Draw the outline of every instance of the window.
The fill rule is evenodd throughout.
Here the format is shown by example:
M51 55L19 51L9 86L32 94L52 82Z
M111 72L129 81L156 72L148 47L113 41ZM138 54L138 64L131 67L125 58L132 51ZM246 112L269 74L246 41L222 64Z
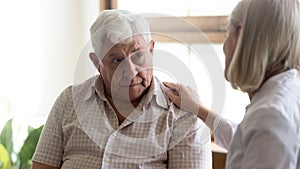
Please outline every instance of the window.
M215 16L228 15L239 0L228 0L224 1L220 0L163 0L165 1L157 0L117 0L117 8L122 9L126 9L138 13L160 13L169 15L174 16Z
M236 122L240 122L244 115L245 107L249 102L248 96L244 93L231 89L229 82L224 82L226 95L224 100L215 101L222 98L222 86L219 86L218 81L220 82L220 77L224 80L223 76L224 62L224 55L222 49L222 43L226 35L225 27L227 23L227 17L239 0L230 0L226 1L214 0L189 0L185 1L181 0L151 0L113 0L113 4L112 8L125 9L140 14L145 14L150 26L152 34L152 38L156 41L155 51L155 66L159 65L155 73L163 80L179 81L187 85L191 85L198 93L202 101L207 105L214 109L213 104L224 103L223 116ZM180 70L169 72L173 70L172 65L176 68L177 61L181 62L183 68L187 68L188 71ZM169 68L163 67L167 70L161 70L162 65L169 65ZM162 60L169 57L169 61ZM189 70L191 74L188 76Z

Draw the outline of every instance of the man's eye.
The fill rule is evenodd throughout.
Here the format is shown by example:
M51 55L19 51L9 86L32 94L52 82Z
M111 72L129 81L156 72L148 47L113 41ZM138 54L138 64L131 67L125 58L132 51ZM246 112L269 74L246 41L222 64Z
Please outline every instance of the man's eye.
M132 56L132 62L136 64L142 64L144 61L146 56L145 55L143 52L138 52Z
M118 64L122 62L124 59L125 58L114 58L112 61L112 63Z
M135 56L135 58L139 59L143 56L143 52L137 52Z

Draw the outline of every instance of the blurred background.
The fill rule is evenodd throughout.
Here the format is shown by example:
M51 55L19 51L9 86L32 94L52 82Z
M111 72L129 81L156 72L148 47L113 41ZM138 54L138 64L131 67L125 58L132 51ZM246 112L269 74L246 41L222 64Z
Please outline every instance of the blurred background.
M96 18L100 10L113 8L129 10L136 13L156 13L184 19L196 25L199 29L203 29L210 41L203 41L193 38L193 34L183 27L176 30L171 26L160 24L160 16L151 20L151 29L169 32L176 31L184 37L184 44L173 40L156 37L156 49L170 53L190 68L195 79L203 79L197 83L198 91L202 100L205 104L210 105L213 99L210 78L204 63L199 60L191 49L195 48L200 49L203 55L209 54L213 47L219 62L224 69L224 55L222 49L222 43L226 34L224 27L227 21L227 17L239 0L130 0L27 0L0 0L0 6L0 106L0 130L8 120L13 118L14 138L16 142L16 150L22 143L26 134L27 126L37 127L45 123L50 110L56 98L66 87L74 83L80 82L96 73L87 55L89 48L89 28ZM222 116L238 122L242 119L245 107L249 102L246 94L231 89L230 85L226 82L226 102Z

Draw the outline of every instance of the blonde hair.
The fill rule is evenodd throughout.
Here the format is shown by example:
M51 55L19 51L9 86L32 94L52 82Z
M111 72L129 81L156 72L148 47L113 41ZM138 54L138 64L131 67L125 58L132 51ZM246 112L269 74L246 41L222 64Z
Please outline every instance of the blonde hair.
M150 42L151 38L150 28L146 20L142 15L134 14L126 10L103 10L99 15L96 20L93 24L90 29L90 36L92 44L94 51L100 61L105 54L103 48L105 42L106 44L108 39L113 45L119 43L130 41L130 39L134 34L138 34L143 35L146 41Z
M241 90L245 92L252 92L258 89L263 83L266 77L270 77L289 69L294 68L300 65L300 17L299 4L298 0L242 0L234 9L229 19L230 24L237 26L238 23L242 25L233 57L229 66L227 76L233 88Z

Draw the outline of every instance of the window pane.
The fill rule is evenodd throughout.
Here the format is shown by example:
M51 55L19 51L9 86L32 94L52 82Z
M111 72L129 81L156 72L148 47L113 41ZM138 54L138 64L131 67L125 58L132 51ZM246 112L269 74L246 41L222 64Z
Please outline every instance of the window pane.
M155 47L154 62L154 72L157 77L162 81L170 81L190 86L193 90L197 92L202 102L208 107L212 106L213 99L225 99L223 98L214 97L212 93L218 91L212 87L212 78L215 78L211 71L217 68L224 69L225 57L222 50L223 46L222 44L195 44L189 45L178 43L156 43ZM220 100L224 105L223 112L217 112L226 118L236 122L240 122L244 115L245 111L245 107L249 104L249 100L247 94L238 91L231 88L230 84L227 81L225 84L225 91L226 95L225 100ZM214 67L207 67L209 66L205 60L208 57L216 57ZM202 53L195 53L193 50L197 48ZM223 77L223 73L219 75ZM186 73L190 71L190 74Z
M190 0L189 11L189 15L194 16L200 16L215 15L213 16L220 15L229 15L235 6L240 0Z
M132 0L118 0L118 8L128 10L137 13L157 13L166 14L174 16L182 16L187 15L188 11L188 5L187 1L181 0Z
M234 7L240 0L225 0L227 1L221 0L150 0L118 0L118 8L121 9L129 10L136 13L157 13L170 15L175 16L199 16L204 15L202 16L213 15L227 15L231 12Z

